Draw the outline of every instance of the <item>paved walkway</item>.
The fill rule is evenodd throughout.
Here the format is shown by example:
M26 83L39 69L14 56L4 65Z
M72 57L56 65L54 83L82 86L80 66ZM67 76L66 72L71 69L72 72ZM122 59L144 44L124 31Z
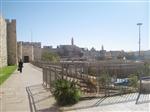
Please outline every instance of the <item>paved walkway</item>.
M0 86L0 112L51 112L58 112L58 108L55 104L55 100L50 93L51 92L47 89L43 88L42 83L42 70L30 64L24 64L23 73L18 73L20 72L16 71ZM149 98L150 96L148 95L141 96L140 101L139 99L139 104L136 105L135 102L137 97L137 93L133 93L135 94L131 94L120 96L112 97L105 99L104 100L100 98L96 99L84 100L70 107L64 107L59 109L74 112L113 112L120 112L122 111L127 112L140 111L145 112L149 112L149 107L150 103L148 103L150 100Z
M71 107L64 108L64 110L68 110L68 112L150 112L150 106L149 108L150 104L150 95L141 95L139 100L138 103L139 104L135 104L137 97L138 94L136 93L133 93L124 95L118 96L116 96L104 98L95 98L87 100L80 101L80 102L76 104Z
M34 111L47 112L52 111L52 112L57 110L54 105L55 101L53 97L51 97L49 90L44 89L42 85L42 70L30 64L24 64L23 71L23 73L18 73L20 72L16 71L0 86L0 112L30 112ZM33 100L34 98L34 102ZM31 96L33 97L30 97Z

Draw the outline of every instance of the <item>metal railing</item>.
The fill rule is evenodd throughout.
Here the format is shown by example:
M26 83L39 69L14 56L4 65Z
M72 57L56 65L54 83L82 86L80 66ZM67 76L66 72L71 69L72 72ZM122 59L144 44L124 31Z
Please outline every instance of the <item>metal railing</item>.
M126 83L123 81L120 83L114 83L119 79L121 79L128 78L130 74L134 74L137 70L138 71L141 66L143 66L143 64L131 63L99 63L79 62L62 62L58 63L44 62L40 61L42 62L33 62L33 64L43 69L43 85L51 90L53 90L54 81L58 79L65 79L71 81L75 81L77 86L80 88L84 95L85 94L98 94L104 96L109 96L119 94L123 94L137 91L137 88L130 86ZM104 73L109 75L109 78L112 80L107 81L105 80L108 80L107 77L102 77L102 76Z

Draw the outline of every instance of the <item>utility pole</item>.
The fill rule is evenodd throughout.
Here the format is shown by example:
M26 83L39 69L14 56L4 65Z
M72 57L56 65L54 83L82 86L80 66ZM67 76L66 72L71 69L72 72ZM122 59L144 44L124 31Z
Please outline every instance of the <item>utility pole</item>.
M137 23L137 24L139 27L139 57L141 54L141 27L142 23Z

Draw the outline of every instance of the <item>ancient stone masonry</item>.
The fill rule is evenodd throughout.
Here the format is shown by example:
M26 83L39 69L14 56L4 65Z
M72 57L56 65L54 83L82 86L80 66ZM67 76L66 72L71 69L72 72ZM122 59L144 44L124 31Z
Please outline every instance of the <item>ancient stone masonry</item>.
M17 45L16 30L16 20L14 20L14 19L10 21L7 19L6 18L7 28L7 46L8 60L8 65L13 65L17 64Z
M41 58L41 43L39 42L18 42L17 45L18 59L22 59L25 61L23 62L28 62L38 60L42 59Z
M16 20L10 20L6 19L6 20L2 17L0 17L0 68L1 68L8 65L13 65L17 64L17 45L16 30Z
M7 26L4 18L0 17L0 68L5 67L3 66L7 66L7 29L6 31L7 27Z

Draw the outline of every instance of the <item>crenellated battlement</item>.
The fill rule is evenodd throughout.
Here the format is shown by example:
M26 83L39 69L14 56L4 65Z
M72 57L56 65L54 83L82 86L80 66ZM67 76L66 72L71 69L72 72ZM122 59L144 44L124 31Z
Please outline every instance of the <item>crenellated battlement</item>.
M5 19L6 23L9 24L16 24L16 19Z

